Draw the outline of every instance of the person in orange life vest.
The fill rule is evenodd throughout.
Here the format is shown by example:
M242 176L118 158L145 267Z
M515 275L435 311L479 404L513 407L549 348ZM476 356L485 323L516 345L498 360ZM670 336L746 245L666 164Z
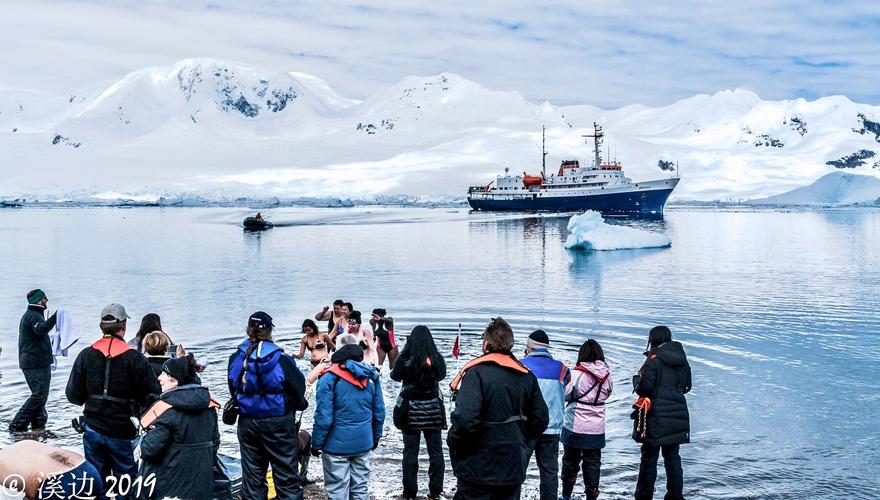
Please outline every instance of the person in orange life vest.
M536 439L546 430L549 420L548 410L535 375L512 355L514 336L509 324L501 318L495 318L483 332L483 355L467 363L450 385L456 396L455 409L450 416L451 424L447 439L453 471L458 480L455 499L519 499L521 486L525 478L527 442Z
M349 343L354 340L350 334L342 334L339 341L339 348L331 357L332 366L319 378L316 391L316 405L312 435L312 454L316 456L323 454L322 458L325 486L329 498L336 500L369 500L369 453L376 448L382 435L385 416L384 402L378 372L372 367L363 362L363 349L357 344Z
M647 432L641 446L641 461L635 495L636 500L649 500L653 498L658 458L662 450L667 478L666 500L683 500L683 475L678 445L689 442L689 414L685 395L691 390L692 382L691 370L683 348L679 342L673 341L670 329L665 326L656 326L649 333L647 358L634 380L634 390L640 397L650 399L651 404L647 414Z
M146 482L152 474L155 479L155 486L150 494L141 498L178 498L184 500L210 498L213 490L213 469L220 440L217 415L218 401L210 397L209 390L198 383L196 359L190 354L183 357L167 359L158 378L163 391L159 401L150 408L141 419L141 424L147 431L141 444L141 476Z
M124 339L129 316L121 304L109 304L102 310L100 324L102 338L80 352L72 366L66 390L66 396L69 402L78 406L84 406L83 445L85 458L106 478L111 475L135 477L139 471L134 458L134 440L138 431L129 419L140 415L139 408L147 407L151 399L161 393L161 388L146 358Z

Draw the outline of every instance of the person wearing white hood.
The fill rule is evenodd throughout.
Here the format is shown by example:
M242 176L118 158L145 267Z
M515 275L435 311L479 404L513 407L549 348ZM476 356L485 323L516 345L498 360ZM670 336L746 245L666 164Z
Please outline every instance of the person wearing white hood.
M603 350L597 341L589 339L580 347L574 374L566 388L565 400L566 404L564 421L561 439L564 449L561 474L562 490L561 499L566 500L570 499L577 480L578 470L583 463L585 494L588 500L595 500L599 495L599 484L601 461L601 450L605 445L605 402L612 392L613 384L609 368L605 361Z

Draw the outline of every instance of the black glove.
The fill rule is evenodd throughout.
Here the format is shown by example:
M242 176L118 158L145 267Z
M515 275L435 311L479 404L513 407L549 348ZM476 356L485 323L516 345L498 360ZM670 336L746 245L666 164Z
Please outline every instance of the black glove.
M321 455L321 450L316 448L312 448L310 452L311 455L315 457L320 457Z

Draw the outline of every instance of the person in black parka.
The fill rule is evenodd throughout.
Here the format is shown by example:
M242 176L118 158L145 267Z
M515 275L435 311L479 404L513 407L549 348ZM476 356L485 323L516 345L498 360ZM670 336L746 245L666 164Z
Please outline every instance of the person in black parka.
M213 471L220 440L217 415L219 404L210 397L208 389L197 384L195 362L191 354L185 357L166 360L159 378L163 391L159 401L142 417L141 422L147 431L141 444L142 465L139 473L145 482L154 474L155 489L144 488L144 499L177 498L182 500L211 498L214 478Z
M457 482L456 500L508 500L520 498L520 488L526 477L527 442L538 438L546 429L549 422L549 413L535 375L511 354L514 343L513 333L508 323L500 318L495 318L483 332L483 355L467 363L449 386L457 392L455 408L450 417L451 425L447 437L451 463Z
M405 346L393 366L390 376L393 380L403 382L398 404L395 408L395 425L402 430L404 448L403 453L403 497L407 499L415 499L418 492L418 461L420 437L424 434L429 457L429 499L440 498L443 487L445 465L443 455L441 431L447 427L445 408L439 389L438 383L446 377L446 366L443 358L438 351L430 331L426 326L419 325L412 330Z
M642 440L640 469L635 495L636 500L649 500L653 498L657 461L662 450L667 477L667 492L664 500L683 500L683 475L678 445L689 442L689 415L685 394L691 390L692 383L691 370L682 345L672 340L671 332L667 326L656 326L649 332L647 359L634 379L634 390L641 397L650 399L651 405L647 415L647 436Z
M15 416L9 427L10 432L27 432L29 425L32 431L44 430L49 416L45 408L48 397L51 379L52 349L49 335L56 325L56 314L52 314L47 320L45 316L48 299L42 290L36 289L27 293L28 306L20 321L19 330L19 366L23 373L31 394Z

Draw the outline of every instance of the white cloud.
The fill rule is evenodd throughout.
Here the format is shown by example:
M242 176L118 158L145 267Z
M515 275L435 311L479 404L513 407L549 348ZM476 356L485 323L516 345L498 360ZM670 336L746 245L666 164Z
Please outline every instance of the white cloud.
M548 3L495 1L479 2L297 2L277 0L142 1L110 0L95 2L3 2L0 6L0 87L36 89L63 94L95 82L113 80L141 67L166 65L187 57L216 57L262 67L316 74L347 98L365 98L375 90L411 75L451 71L497 90L517 90L533 101L549 100L557 104L588 103L608 108L636 102L652 105L664 104L698 93L741 87L770 99L845 94L859 102L880 103L880 91L875 83L880 77L880 5L873 1L783 1L575 2Z

